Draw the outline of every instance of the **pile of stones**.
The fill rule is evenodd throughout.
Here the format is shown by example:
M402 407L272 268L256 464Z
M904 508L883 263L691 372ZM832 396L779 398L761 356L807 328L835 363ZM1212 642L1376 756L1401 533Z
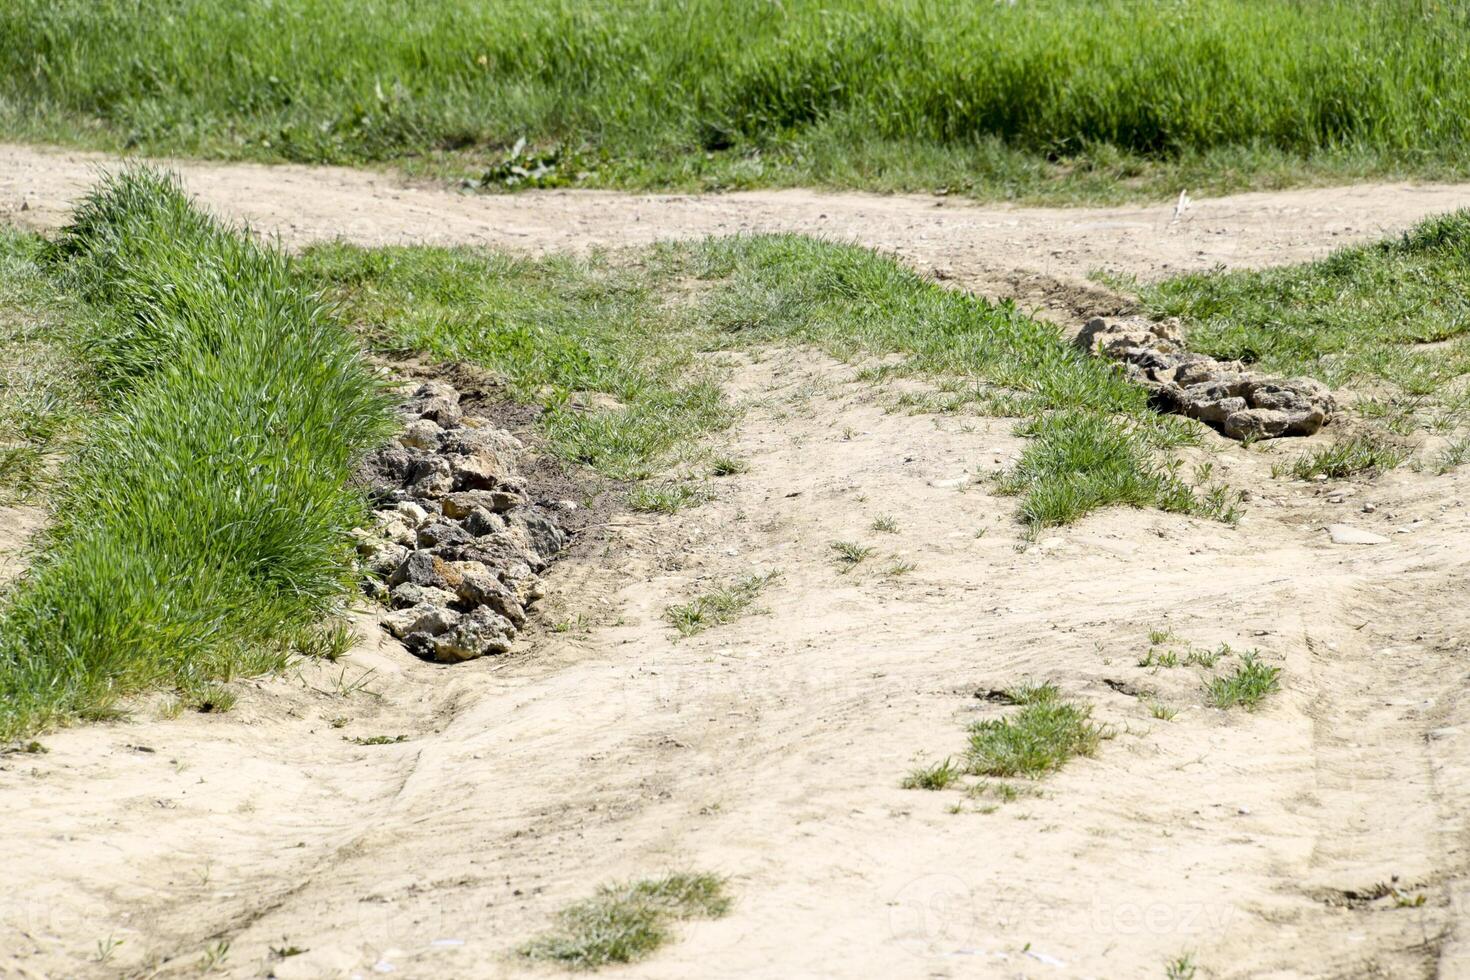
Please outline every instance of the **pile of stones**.
M359 472L377 509L372 527L353 531L361 563L378 577L369 581L369 590L389 606L381 624L418 656L451 664L506 651L526 620L528 608L545 594L540 574L567 543L567 537L546 509L533 502L515 464L524 448L520 441L485 418L464 414L458 391L444 382L432 381L420 385L399 409L406 426L396 441L368 456Z
M1240 361L1221 361L1184 350L1177 321L1107 320L1097 316L1087 322L1077 338L1078 344L1091 352L1120 361L1132 380L1148 389L1152 406L1161 411L1181 414L1209 424L1227 436L1238 440L1311 435L1328 423L1336 407L1329 388L1310 378L1268 378L1250 373Z

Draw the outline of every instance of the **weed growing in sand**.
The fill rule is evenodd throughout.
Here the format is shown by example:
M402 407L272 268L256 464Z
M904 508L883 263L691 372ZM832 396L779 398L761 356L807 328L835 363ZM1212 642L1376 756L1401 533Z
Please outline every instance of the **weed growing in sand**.
M1440 450L1436 457L1437 471L1442 474L1457 468L1470 460L1470 435L1452 439Z
M829 546L840 572L847 573L873 555L875 548L852 541L834 541Z
M292 645L302 657L317 658L335 663L350 650L356 638L350 625L344 620L336 619L320 624L313 624L300 632Z
M916 767L901 781L901 789L918 789L934 791L943 790L961 778L964 771L962 767L953 763L951 759L947 758L940 762L929 766Z
M706 488L686 482L666 482L655 484L645 484L635 487L628 495L629 506L636 511L671 515L689 507L696 506L711 499L712 495Z
M1357 475L1374 475L1398 466L1408 455L1402 447L1371 431L1363 431L1297 457L1289 465L1273 464L1272 475L1279 477L1287 473L1298 479L1307 480L1321 475L1331 479L1340 479Z
M892 562L883 569L883 574L889 577L900 577L909 574L917 568L916 562L895 558Z
M711 460L709 470L712 476L723 477L741 474L749 471L749 465L747 461L736 457L725 455L718 455Z
M124 944L125 940L118 939L110 935L104 940L97 940L95 960L100 964L107 964L115 954L118 948Z
M1091 720L1091 708L1064 699L1053 684L1017 688L1007 693L1011 701L1020 706L1020 711L1004 718L984 720L971 725L967 760L969 772L976 775L1037 777L1058 769L1075 755L1092 756L1105 732Z
M202 973L211 973L224 968L228 959L230 950L230 943L224 939L206 948L198 964L198 970Z
M871 530L882 533L895 534L899 532L899 526L896 520L892 516L886 515L882 515L874 519L870 526Z
M1177 710L1155 699L1146 697L1141 699L1153 718L1164 721L1171 721L1177 716Z
M348 679L348 667L344 665L340 671L332 680L332 689L331 693L340 698L348 698L360 693L376 697L380 696L367 685L372 679L376 672L376 668L367 668L363 670L354 678Z
M683 636L693 636L713 626L729 623L745 613L762 592L781 577L778 571L772 571L761 574L753 574L728 585L700 595L688 603L669 607L666 611L665 616Z
M628 963L641 959L671 939L673 922L686 919L723 917L731 907L723 878L707 873L676 873L657 878L601 886L591 898L568 906L559 913L556 929L521 946L520 953L527 958L552 961L576 969L593 969L613 963Z
M1228 675L1211 679L1206 685L1206 692L1210 702L1219 708L1243 707L1249 710L1254 709L1264 697L1278 689L1281 669L1263 664L1253 650L1243 655L1240 664Z
M1211 650L1199 648L1191 648L1186 655L1183 662L1188 666L1200 666L1208 669L1213 668L1222 657L1228 656L1233 652L1228 644L1221 644L1218 648Z
M1185 953L1167 962L1165 967L1166 975L1166 980L1194 980L1197 973L1197 967L1192 954Z
M364 746L372 746L396 744L408 741L409 737L405 734L392 735L356 736L349 739L353 744Z
M226 713L233 709L237 701L237 695L222 684L205 684L195 691L188 693L188 703L193 709L201 713Z
M196 210L172 178L136 168L106 179L83 201L48 252L49 270L86 299L88 331L80 344L104 394L104 410L67 468L43 551L0 611L0 740L50 724L114 713L117 700L140 690L173 684L185 688L284 667L296 636L335 612L356 583L348 530L364 521L367 505L349 480L357 458L392 431L387 398L351 336L298 281L286 256Z
M1171 649L1163 650L1156 648L1151 648L1138 662L1138 667L1172 669L1178 667L1180 662L1177 652Z

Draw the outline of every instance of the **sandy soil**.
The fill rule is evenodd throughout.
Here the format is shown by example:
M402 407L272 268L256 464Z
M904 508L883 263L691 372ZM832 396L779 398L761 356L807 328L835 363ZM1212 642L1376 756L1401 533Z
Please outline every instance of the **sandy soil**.
M1454 185L1383 184L1250 194L1193 202L1180 213L1174 204L1092 209L990 207L934 196L776 191L712 195L630 195L608 192L562 191L499 195L457 193L434 186L410 186L394 176L352 169L184 162L171 162L202 202L224 214L237 217L292 246L336 237L367 245L406 243L482 244L534 253L643 244L662 239L754 232L798 232L854 241L896 253L918 267L990 296L1011 297L1067 312L1106 312L1117 298L1086 279L1096 269L1149 277L1170 271L1289 262L1318 256L1340 244L1380 236L1428 215L1470 205L1470 188ZM95 154L0 144L0 219L55 228L99 171L117 162Z
M752 468L718 483L715 501L674 517L625 516L553 572L544 622L513 656L447 668L422 664L372 633L342 663L248 684L234 713L164 719L149 705L130 722L51 734L46 753L0 757L7 893L0 905L0 973L24 977L191 976L227 941L221 976L471 978L553 973L518 962L512 950L599 882L684 867L727 873L737 905L727 919L682 926L678 943L615 975L643 977L1162 977L1166 960L1192 951L1206 977L1470 976L1465 915L1470 753L1465 640L1470 634L1470 473L1395 472L1377 481L1326 485L1270 480L1271 452L1214 440L1196 456L1254 497L1239 529L1158 513L1111 510L1026 547L1007 501L971 477L1004 466L1021 448L1007 421L897 414L847 366L789 350L730 362L730 392L748 408L730 443ZM488 199L396 188L385 178L339 172L190 165L188 179L209 203L302 239L341 232L366 241L451 237L543 248L752 227L798 227L820 207L840 233L892 248L922 266L946 261L960 281L1003 291L1009 269L1076 281L1097 263L1147 274L1170 265L1293 259L1463 201L1456 188L1385 188L1254 195L1197 204L1193 219L1169 226L1167 207L1062 213L973 208L909 199L787 193L668 199L563 194ZM975 693L1026 679L1055 681L1115 730L1099 752L1001 804L897 788L911 766L959 752L967 722L1003 711ZM1204 708L1198 668L1141 669L1149 629L1169 627L1199 647L1227 642L1283 666L1283 690L1254 714ZM32 194L24 219L52 223L86 175L86 157L9 148L0 151L0 200ZM718 581L772 568L784 573L758 614L683 641L662 622L663 610ZM844 576L827 557L834 539L861 539L879 554ZM1332 545L1322 527L1351 522L1388 537L1376 546ZM1152 718L1139 693L1179 709L1170 723ZM363 747L350 737L407 734L404 743ZM868 527L885 513L900 525L891 536ZM367 212L378 231L353 230Z

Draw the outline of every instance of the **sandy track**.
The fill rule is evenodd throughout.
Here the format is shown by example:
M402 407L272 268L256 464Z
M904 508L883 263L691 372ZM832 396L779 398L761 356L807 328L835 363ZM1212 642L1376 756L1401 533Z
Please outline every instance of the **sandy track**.
M1006 421L893 414L841 364L790 352L732 362L730 389L749 409L730 446L752 469L720 483L715 502L672 518L621 520L593 552L555 568L546 620L572 626L532 636L517 657L447 668L421 664L381 641L362 645L341 665L259 683L233 714L91 727L47 737L48 754L0 757L9 889L0 907L0 973L28 976L194 976L205 953L227 940L226 975L496 977L525 972L510 950L598 882L680 866L726 872L738 905L726 920L688 925L677 943L620 976L1160 977L1165 959L1193 950L1205 976L1470 976L1463 912L1470 774L1464 644L1470 633L1470 475L1397 472L1332 505L1323 487L1270 480L1271 456L1220 441L1207 448L1219 476L1256 494L1239 530L1157 513L1110 510L1022 551L1012 502L953 478L1005 465L1021 447ZM1091 227L1101 213L941 207L915 199L781 194L667 200L578 195L467 199L337 171L190 165L186 176L210 205L268 226L289 211L267 183L275 174L301 211L291 242L334 233L329 193L392 224L392 235L442 236L456 219L503 245L512 213L556 242L611 243L714 230L698 220L794 222L815 202L867 209L847 226L921 264L963 252L966 282L1003 286L1006 260L1074 280L1112 246L1115 266L1143 273L1182 260L1165 209L1133 209L1147 228ZM999 711L973 694L1028 678L1055 681L1117 731L1098 753L999 807L896 787L910 766L960 751L966 722ZM1458 197L1457 190L1376 189L1347 220L1356 190L1248 196L1196 206L1240 227L1234 260L1259 262L1314 253L1350 235L1399 226ZM1284 669L1284 690L1255 715L1202 708L1197 670L1138 668L1150 628L1166 626L1196 644L1255 648ZM715 582L773 567L785 575L761 614L677 643L661 620L664 608ZM51 223L86 175L83 157L5 149L0 185L37 189L25 219ZM862 539L881 553L849 576L837 574L826 554L835 539ZM1331 546L1320 527L1342 519L1386 533L1388 545ZM1012 251L985 223L1003 214L1032 230ZM1036 252L1049 220L1071 253L1049 265ZM1180 710L1172 723L1153 719L1136 694L1148 693ZM359 747L345 737L402 733L410 742ZM618 238L617 209L647 209ZM868 528L880 513L897 518L897 536ZM916 565L903 577L882 573L894 558ZM559 226L555 212L577 212L585 226ZM1384 882L1403 895L1366 900Z
M1383 184L1240 195L1195 202L1176 218L1174 205L1062 210L979 205L930 196L774 191L712 195L630 195L607 192L537 192L504 196L459 194L436 186L408 186L396 177L351 169L175 162L191 191L214 210L243 220L293 246L339 237L362 244L470 243L535 252L645 244L660 239L753 232L801 232L857 242L897 253L920 269L938 272L982 293L1084 309L1109 300L1085 279L1092 270L1107 269L1146 277L1172 270L1280 263L1318 256L1335 246L1397 230L1429 214L1470 205L1466 186ZM117 162L96 154L0 145L0 219L56 227L100 169Z

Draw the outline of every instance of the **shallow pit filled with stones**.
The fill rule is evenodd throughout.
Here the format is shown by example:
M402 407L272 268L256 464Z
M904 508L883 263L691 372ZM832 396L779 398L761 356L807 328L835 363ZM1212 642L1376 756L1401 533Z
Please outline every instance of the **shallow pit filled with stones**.
M566 546L569 538L557 515L576 507L571 501L536 502L518 466L527 449L519 439L486 417L465 412L458 389L442 380L419 383L398 410L405 424L398 438L366 458L359 474L375 507L373 525L353 531L360 560L369 572L367 591L385 605L381 625L418 657L449 664L506 652L526 622L529 609L545 594L541 574Z

